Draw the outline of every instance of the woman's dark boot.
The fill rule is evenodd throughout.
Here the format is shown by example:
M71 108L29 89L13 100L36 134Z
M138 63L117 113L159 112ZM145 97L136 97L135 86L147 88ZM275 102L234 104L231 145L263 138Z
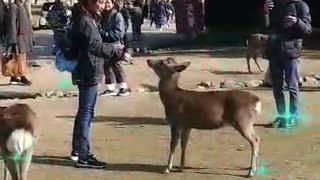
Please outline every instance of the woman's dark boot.
M10 85L17 85L21 83L19 82L21 82L19 78L15 77L11 77L10 81Z
M21 81L20 81L23 85L30 86L32 84L24 75L22 78L21 76Z

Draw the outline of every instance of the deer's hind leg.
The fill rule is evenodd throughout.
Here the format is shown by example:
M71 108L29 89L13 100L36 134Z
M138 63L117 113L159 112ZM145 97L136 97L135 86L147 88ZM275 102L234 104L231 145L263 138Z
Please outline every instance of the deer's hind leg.
M255 63L261 72L264 72L264 70L260 65L258 62L258 56L256 53L253 57Z
M237 121L239 122L235 125L235 129L239 131L242 136L250 143L251 149L251 161L250 170L248 174L248 177L253 177L257 169L258 160L259 150L260 138L256 134L253 126L254 122L248 119L249 120L245 119L247 120Z

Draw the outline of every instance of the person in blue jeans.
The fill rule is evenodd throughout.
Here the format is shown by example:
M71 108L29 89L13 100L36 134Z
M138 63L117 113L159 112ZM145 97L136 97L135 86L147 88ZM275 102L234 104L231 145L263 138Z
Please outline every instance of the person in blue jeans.
M278 0L270 12L270 26L269 45L267 54L269 61L270 70L273 92L278 113L278 118L273 122L267 125L268 127L289 128L298 125L299 121L299 74L298 70L299 58L301 56L302 40L304 37L312 32L310 11L308 6L303 0ZM286 106L284 94L284 81L286 82L290 96L290 114L286 115ZM267 0L269 5L273 6L272 0Z
M75 120L73 133L72 146L71 159L76 162L76 167L87 168L105 168L106 163L98 160L91 152L89 138L91 123L94 117L94 112L97 99L97 89L98 83L101 83L103 78L103 68L102 68L104 61L113 58L124 59L125 55L123 47L115 46L111 44L103 43L99 31L96 20L96 15L100 13L105 7L106 0L82 0L80 3L75 5L72 10L72 15L71 19L72 23L71 31L72 37L73 50L77 56L78 63L76 68L72 75L73 84L77 85L79 90L79 105L77 114Z

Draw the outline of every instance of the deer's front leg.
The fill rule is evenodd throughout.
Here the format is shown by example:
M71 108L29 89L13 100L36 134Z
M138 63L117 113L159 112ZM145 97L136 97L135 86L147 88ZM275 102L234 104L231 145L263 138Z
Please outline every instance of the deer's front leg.
M181 136L181 130L176 124L172 123L170 127L171 127L171 135L170 150L167 166L167 168L166 168L164 173L169 174L171 170L173 165L173 155L178 144Z

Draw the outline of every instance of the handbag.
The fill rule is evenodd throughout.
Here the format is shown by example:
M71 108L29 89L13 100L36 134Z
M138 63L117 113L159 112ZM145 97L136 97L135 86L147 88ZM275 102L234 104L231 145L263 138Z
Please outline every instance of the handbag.
M14 59L12 54L10 55L6 53L3 53L1 61L2 67L2 75L8 77L13 77L14 75L14 71L13 73L14 66L15 64Z
M21 77L26 75L27 68L26 61L26 54L20 54L12 53L9 51L10 47L7 51L7 53L4 53L2 56L1 65L2 63L2 75L6 77Z
M75 60L71 60L66 58L61 49L58 49L57 53L56 54L56 59L55 64L57 69L61 72L65 71L73 73L72 72L76 69L78 62Z

